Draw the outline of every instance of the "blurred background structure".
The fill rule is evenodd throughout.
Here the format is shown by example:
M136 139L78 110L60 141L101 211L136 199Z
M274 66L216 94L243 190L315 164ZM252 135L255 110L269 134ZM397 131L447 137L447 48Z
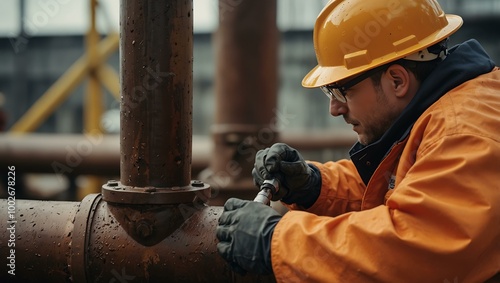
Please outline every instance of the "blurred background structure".
M317 90L305 90L300 84L303 77L316 63L312 42L312 30L316 16L327 1L283 0L168 0L2 0L0 4L0 139L0 179L15 169L15 200L5 198L7 180L0 181L0 227L0 254L12 254L11 241L15 236L17 277L2 272L0 282L105 282L134 280L140 282L275 282L272 276L240 276L231 271L216 250L215 230L224 200L231 196L252 199L257 193L250 174L256 151L278 141L286 142L301 151L305 158L326 161L345 157L356 136L341 120L329 116L327 98ZM498 1L442 1L446 12L462 14L466 25L451 39L451 45L472 37L478 39L498 63L500 56L498 30L500 26ZM7 218L19 222L12 233Z
M7 132L15 130L24 114L65 74L70 67L94 66L99 63L101 68L75 83L69 94L59 97L59 101L52 114L40 121L36 128L24 131L40 134L41 139L26 140L26 146L51 145L65 148L70 144L85 153L87 148L98 151L91 136L83 136L83 140L60 140L57 145L52 138L42 139L48 135L68 135L90 133L94 130L106 136L99 142L102 153L99 161L104 171L110 167L109 147L101 147L119 141L105 138L117 134L120 129L118 81L119 59L117 40L112 38L119 31L119 0L99 0L93 13L89 0L2 0L0 4L0 122L0 129ZM277 71L277 102L275 112L277 116L277 128L284 139L288 137L311 139L317 134L345 136L345 132L349 130L341 119L334 119L329 115L326 97L317 90L303 89L300 84L303 77L316 63L312 42L312 31L316 17L327 0L278 0L276 17L278 30ZM211 140L216 113L216 79L223 80L231 75L217 72L218 56L224 56L224 51L220 52L214 42L214 35L223 19L219 11L230 13L234 7L243 1L194 0L193 123L193 146L204 145L193 151L193 163L201 158L205 161L214 157L202 155L210 152ZM18 185L27 188L17 197L35 199L81 199L86 193L101 189L100 185L119 171L110 170L99 177L89 177L89 172L82 170L54 177L52 173L67 173L64 167L54 167L54 162L50 162L41 170L19 169L19 174L25 173L24 177L18 180ZM500 0L438 0L447 13L460 14L464 19L464 26L449 40L452 45L473 37L479 41L496 62L500 62ZM303 150L305 158L322 161L335 160L347 156L348 145L336 148L323 145ZM101 54L93 57L101 62L89 62L79 66L76 62L86 53ZM16 160L7 160L0 155L1 164L16 164ZM74 159L75 168L86 165L84 161ZM7 139L0 139L0 149L9 150L4 143ZM75 79L74 75L63 80L63 84ZM69 147L62 159L72 155ZM88 93L101 93L90 99ZM87 118L97 114L100 119ZM200 174L202 170L198 168L196 174Z

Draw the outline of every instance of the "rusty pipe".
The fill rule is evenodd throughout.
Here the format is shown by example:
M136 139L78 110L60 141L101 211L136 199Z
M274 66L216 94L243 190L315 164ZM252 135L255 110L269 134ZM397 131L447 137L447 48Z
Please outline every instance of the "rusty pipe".
M120 45L121 63L120 68L122 97L120 115L121 171L120 169L121 183L128 186L144 187L148 186L163 187L185 186L189 184L191 177L190 173L192 137L192 80L193 34L192 1L145 1L121 0L121 36Z
M8 265L4 264L0 276L0 282L67 282L71 275L69 259L71 248L75 215L77 214L79 203L75 202L45 202L30 200L17 200L11 199L0 199L0 221L2 229L0 229L0 254L4 257L11 258L7 260Z
M278 140L278 134L275 115L277 102L278 82L278 47L279 33L276 22L277 6L276 0L241 1L232 3L236 1L219 0L219 25L214 37L216 56L215 102L216 106L215 122L212 128L212 132L214 147L214 153L217 157L210 160L210 172L227 171L227 164L234 164L238 169L238 174L228 174L231 182L239 182L249 178L254 159L253 152L271 145ZM213 177L207 177L207 183Z
M59 173L69 175L83 175L120 176L120 137L116 135L59 134L48 134L32 133L20 136L16 135L0 134L0 166L15 165L20 172L49 173ZM192 152L194 157L191 166L193 176L208 166L211 150L211 144L209 138L199 137L194 137Z
M14 219L14 230L4 229L0 232L1 252L10 253L4 244L14 236L15 246L14 254L18 251L20 260L18 267L29 270L17 277L6 272L0 275L1 282L37 282L41 281L60 282L111 282L115 281L154 282L174 281L179 282L273 282L274 277L259 278L252 275L242 278L229 271L225 263L216 252L215 227L222 208L206 206L204 199L208 186L201 181L190 181L191 147L191 94L190 86L191 58L187 59L190 52L182 53L185 48L192 49L192 1L135 1L121 0L121 16L122 40L120 49L123 55L122 63L121 148L120 182L111 180L103 186L102 195L89 195L80 203L66 203L61 211L53 209L50 202L34 202L32 207L25 206L32 201L17 201L12 204L16 213L8 219ZM16 225L32 209L37 208L29 218L35 225ZM9 200L0 200L1 207L9 211ZM61 249L50 248L50 240L62 245ZM31 249L41 251L29 260ZM188 30L187 40L181 35L184 27ZM137 47L138 53L133 46L136 40L138 45L145 44L144 48ZM160 74L168 74L162 82ZM141 64L146 71L137 70ZM34 228L38 222L42 227ZM174 29L164 29L165 25Z
M275 143L279 137L275 115L276 110L278 86L278 46L279 34L276 22L277 5L276 0L235 1L219 0L219 25L214 37L216 56L215 102L216 106L215 122L211 129L213 140L215 158L211 159L208 168L200 173L200 179L210 183L213 192L210 204L221 205L230 195L246 199L253 199L256 192L248 189L253 187L251 172L256 152Z
M0 275L0 282L192 282L274 282L274 277L251 275L241 276L232 272L216 251L215 229L218 217L222 211L222 207L210 207L198 202L187 204L163 205L132 205L114 204L104 201L99 194L89 195L81 202L50 202L27 200L18 200L15 204L15 246L10 248L7 244L11 233L8 229L0 229L0 254L7 257L14 248L15 260L15 276L8 274L9 266L5 265ZM6 223L7 199L0 200L2 226Z
M39 228L19 225L14 233L21 260L19 266L30 271L13 278L5 272L0 277L1 281L39 282L41 277L51 282L111 282L115 281L154 282L236 282L275 281L271 275L265 278L253 276L241 277L232 273L216 251L215 227L222 208L205 205L207 186L204 182L190 180L191 149L190 74L190 65L180 67L174 66L188 64L173 46L170 50L162 37L165 26L173 26L176 30L171 34L180 34L183 22L178 18L191 17L192 1L132 1L122 0L121 28L131 30L122 37L121 52L134 63L122 62L121 145L121 181L109 181L103 186L102 195L89 195L80 203L68 203L63 212L50 209L51 202L36 202L31 209L37 208L29 220L41 223L41 219L55 220L71 232L63 233L64 229L52 230L48 223ZM25 201L20 200L14 204L17 216L20 220L29 210ZM24 254L40 242L44 243L39 258L28 260L29 254ZM49 244L52 239L63 242L62 251L55 255ZM172 73L164 83L150 73ZM147 46L134 56L134 40ZM191 42L189 34L187 43L181 39L169 43L183 47ZM0 240L2 244L12 235L3 228ZM134 29L139 34L150 34L155 36L144 35L144 43L141 36L132 35ZM136 69L142 62L148 73ZM140 82L148 84L141 89L135 89ZM1 207L10 205L6 200L0 200ZM158 39L159 43L152 47L153 38ZM153 70L149 64L160 61ZM55 260L47 267L43 261ZM192 22L188 26L188 31L192 33ZM0 251L8 253L3 244ZM27 239L16 235L30 235ZM176 57L182 58L180 62L174 61ZM63 218L54 217L59 212ZM160 54L157 48L169 56Z
M43 134L35 133L20 136L0 134L0 167L15 165L19 172L48 173L59 173L71 175L78 175L85 174L105 176L119 176L120 170L120 156L119 135L104 135L60 134ZM339 130L332 132L281 132L278 141L286 143L300 151L334 149L350 147L356 140L356 136L352 131ZM213 140L207 136L192 136L192 161L191 168L193 177L209 166L211 159L220 158L213 153ZM236 140L241 141L245 139L238 136L238 132L228 131L220 134L228 142ZM256 152L259 148L254 148L252 154Z
M103 199L112 203L149 205L150 204L173 204L191 202L195 196L207 201L210 195L210 186L200 181L193 183L191 179L192 117L192 91L193 21L192 16L193 2L184 0L164 1L147 0L143 1L121 0L120 25L121 29L120 46L121 61L120 68L121 81L120 134L120 181L106 184L102 188Z

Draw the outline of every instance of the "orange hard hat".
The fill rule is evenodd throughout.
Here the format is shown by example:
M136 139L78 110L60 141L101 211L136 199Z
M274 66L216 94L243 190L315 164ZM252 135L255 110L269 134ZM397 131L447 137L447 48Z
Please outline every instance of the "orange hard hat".
M461 16L445 14L436 0L332 0L326 5L317 18L314 29L314 46L318 63L303 79L302 86L309 88L318 87L334 83L346 78L360 74L366 71L420 51L445 39L460 28L463 22Z

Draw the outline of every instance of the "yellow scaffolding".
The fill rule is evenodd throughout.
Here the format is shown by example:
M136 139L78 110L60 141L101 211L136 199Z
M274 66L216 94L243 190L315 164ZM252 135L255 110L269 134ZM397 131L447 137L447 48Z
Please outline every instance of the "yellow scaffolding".
M98 0L90 0L90 5L91 17L90 26L86 36L85 54L80 57L30 108L11 128L9 132L13 134L20 134L30 132L36 130L67 98L84 79L88 78L88 82L87 89L84 100L84 132L88 134L102 134L100 122L103 111L103 95L101 89L101 84L118 100L120 100L119 80L117 72L105 62L119 47L119 33L113 32L99 42L99 34L96 28L96 11L98 4ZM95 192L99 192L103 181L99 178L90 176L88 185L84 188L81 188L77 194L80 199L89 193Z

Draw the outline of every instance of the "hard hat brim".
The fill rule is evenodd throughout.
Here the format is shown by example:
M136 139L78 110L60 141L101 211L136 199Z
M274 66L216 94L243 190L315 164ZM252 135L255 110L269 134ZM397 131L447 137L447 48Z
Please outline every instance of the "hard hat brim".
M302 80L302 86L306 88L314 88L334 83L339 81L364 72L368 70L402 58L408 55L412 54L435 44L448 37L455 32L462 26L463 22L462 18L459 15L445 14L448 22L447 26L423 39L418 44L405 49L387 54L388 55L374 60L370 63L356 68L348 69L343 65L339 66L322 66L318 65L311 70Z

